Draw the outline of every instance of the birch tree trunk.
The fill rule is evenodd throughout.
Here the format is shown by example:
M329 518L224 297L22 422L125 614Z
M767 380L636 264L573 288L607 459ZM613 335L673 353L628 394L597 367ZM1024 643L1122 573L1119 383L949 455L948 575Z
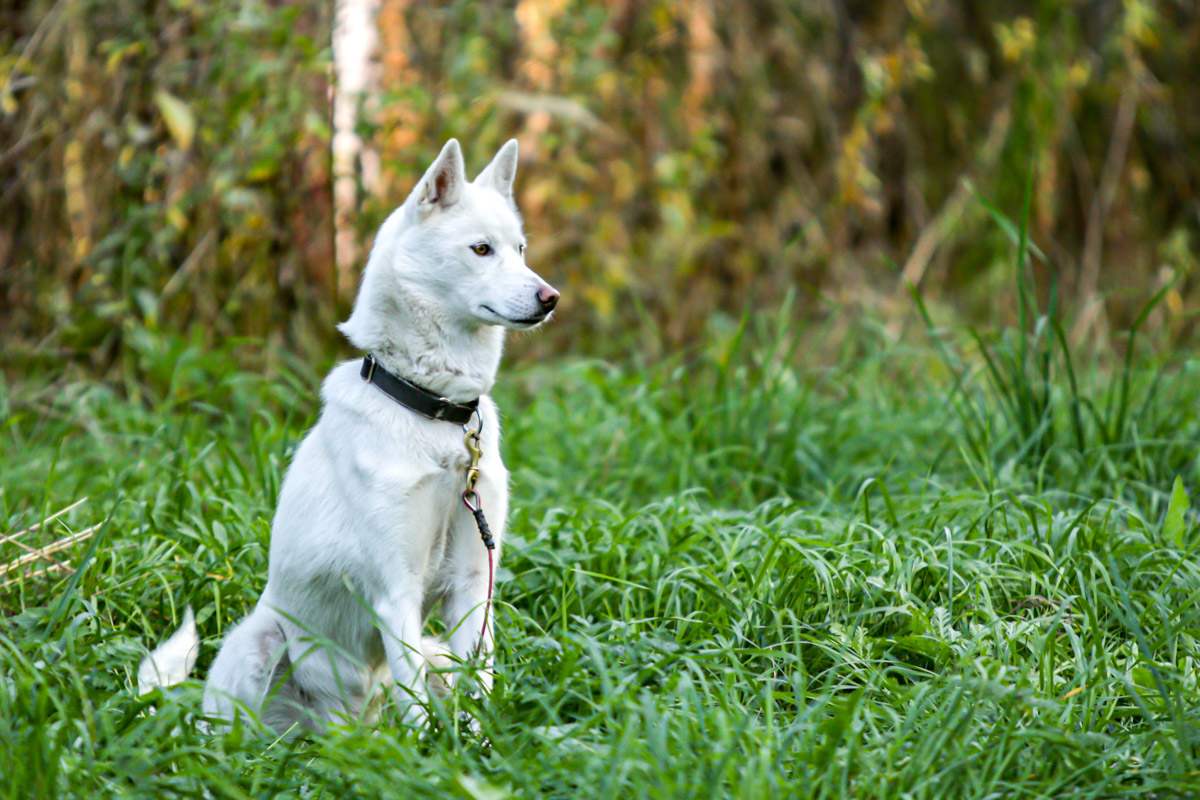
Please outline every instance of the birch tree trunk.
M334 77L332 160L333 164L334 242L338 294L342 297L351 296L356 286L354 268L359 259L360 245L356 223L359 185L366 192L374 191L379 176L379 159L376 151L363 143L356 130L361 110L371 102L378 90L378 73L375 60L378 43L376 21L381 0L337 0L332 39Z

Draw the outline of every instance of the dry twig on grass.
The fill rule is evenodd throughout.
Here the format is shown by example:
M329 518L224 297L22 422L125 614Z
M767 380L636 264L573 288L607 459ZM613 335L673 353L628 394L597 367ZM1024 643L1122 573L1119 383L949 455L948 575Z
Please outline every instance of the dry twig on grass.
M73 545L91 538L102 525L96 524L75 533L71 533L40 547L36 547L19 540L23 536L43 529L46 524L58 519L85 502L88 498L84 497L48 517L43 521L15 533L0 535L0 545L12 543L26 552L22 555L0 565L0 577L4 577L26 565L40 561L52 561L49 565L28 574L18 574L0 583L0 590L22 581L70 570L70 562L63 560L59 560L53 557Z

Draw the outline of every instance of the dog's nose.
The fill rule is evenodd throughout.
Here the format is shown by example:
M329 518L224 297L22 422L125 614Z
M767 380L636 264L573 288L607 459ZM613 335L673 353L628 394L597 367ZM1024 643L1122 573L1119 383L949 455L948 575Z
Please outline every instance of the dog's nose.
M543 284L537 293L537 299L543 310L548 313L554 309L560 296L559 292L549 285Z

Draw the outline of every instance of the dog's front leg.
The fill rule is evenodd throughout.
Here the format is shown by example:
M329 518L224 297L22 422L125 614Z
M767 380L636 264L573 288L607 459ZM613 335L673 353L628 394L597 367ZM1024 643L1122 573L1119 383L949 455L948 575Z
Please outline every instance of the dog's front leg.
M379 603L377 609L385 653L394 682L393 693L407 723L417 725L423 724L428 715L426 707L427 694L423 675L425 663L421 645L421 601L419 593L411 591L395 591ZM413 580L414 587L420 584Z
M449 588L442 602L442 616L447 629L451 631L449 638L450 650L456 658L468 663L473 662L483 664L477 678L486 694L492 689L493 611L487 609L488 577L485 553L482 566L476 563L473 568L458 577L454 585ZM484 631L485 615L487 629ZM476 544L482 550L482 545Z

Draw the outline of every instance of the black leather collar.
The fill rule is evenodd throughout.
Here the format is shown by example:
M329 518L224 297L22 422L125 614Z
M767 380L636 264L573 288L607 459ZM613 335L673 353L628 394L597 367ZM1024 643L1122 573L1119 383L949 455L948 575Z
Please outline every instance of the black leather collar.
M367 355L363 361L360 374L363 380L373 384L396 402L431 420L440 420L462 425L467 424L476 412L479 403L478 399L465 403L455 403L443 397L438 396L402 377L394 375L379 364L373 355Z

